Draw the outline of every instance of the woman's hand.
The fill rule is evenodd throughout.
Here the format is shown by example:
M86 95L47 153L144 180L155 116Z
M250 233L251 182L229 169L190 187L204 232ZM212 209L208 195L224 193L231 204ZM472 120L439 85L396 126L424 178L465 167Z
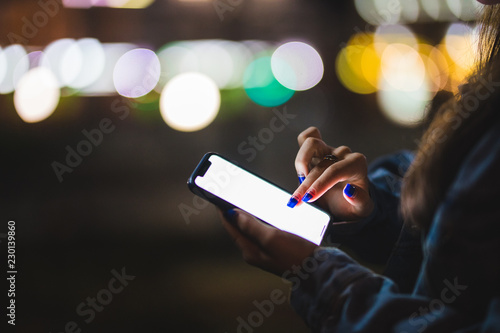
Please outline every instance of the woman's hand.
M224 214L221 213L223 225L241 251L245 261L250 264L277 275L282 276L284 272L288 271L294 266L300 266L306 258L310 257L318 246L296 235L274 228L259 221L252 216L238 209L228 211Z
M367 164L365 156L359 153L353 153L347 146L330 147L321 139L321 135L318 129L314 127L310 127L298 136L298 141L300 148L295 161L295 165L301 184L294 193L289 203L290 208L303 201L310 202L318 200L318 204L330 212L337 219L348 221L353 221L368 216L372 211L374 206L369 194L369 183L367 175ZM337 157L338 161L323 159L327 155L333 155Z

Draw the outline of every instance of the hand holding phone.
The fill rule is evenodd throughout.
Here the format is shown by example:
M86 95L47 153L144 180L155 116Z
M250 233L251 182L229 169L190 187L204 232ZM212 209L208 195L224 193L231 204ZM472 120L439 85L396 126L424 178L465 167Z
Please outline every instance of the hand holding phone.
M292 233L319 245L322 240L330 221L330 217L326 212L311 204L303 203L292 209L286 206L291 194L277 186L215 153L207 153L202 159L188 180L188 186L194 193L219 206L223 211L235 207L243 210L263 221L279 229Z

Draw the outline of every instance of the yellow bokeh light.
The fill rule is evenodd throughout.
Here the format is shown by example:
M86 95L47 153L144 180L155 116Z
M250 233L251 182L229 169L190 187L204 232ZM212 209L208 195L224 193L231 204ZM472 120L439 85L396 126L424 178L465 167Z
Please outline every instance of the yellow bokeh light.
M375 85L373 84L364 76L362 67L363 55L367 47L359 45L351 45L342 49L338 55L336 61L336 70L337 76L342 84L348 89L359 94L369 94L374 93L377 89Z
M438 48L428 44L419 44L419 51L424 62L427 74L429 81L429 89L434 92L445 89L448 82L449 70L447 61L445 57Z
M361 60L361 68L364 79L368 82L373 86L376 87L378 84L380 74L381 60L379 55L376 51L376 45L370 45L365 48L362 55Z

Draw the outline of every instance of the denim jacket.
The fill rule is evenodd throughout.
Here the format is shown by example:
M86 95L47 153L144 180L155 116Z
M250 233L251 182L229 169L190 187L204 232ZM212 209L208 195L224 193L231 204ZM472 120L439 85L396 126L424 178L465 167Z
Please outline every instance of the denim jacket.
M370 192L375 204L374 212L366 219L350 224L333 224L331 232L331 240L347 246L363 260L386 264L384 274L377 274L361 265L340 249L331 247L322 247L316 255L321 259L307 275L294 285L291 296L291 305L314 332L500 332L500 175L500 123L491 127L469 153L463 163L444 200L439 204L430 228L423 234L410 230L403 222L398 211L401 181L413 157L410 152L402 152L380 159L372 164L369 170Z

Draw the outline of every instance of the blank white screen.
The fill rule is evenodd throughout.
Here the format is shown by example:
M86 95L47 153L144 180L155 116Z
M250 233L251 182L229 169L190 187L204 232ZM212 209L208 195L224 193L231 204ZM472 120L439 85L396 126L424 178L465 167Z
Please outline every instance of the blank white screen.
M319 245L330 219L328 214L307 203L302 203L294 208L287 207L287 203L292 195L285 191L242 169L216 155L211 155L209 159L211 165L203 177L196 177L195 182L198 186L279 229L295 234Z

